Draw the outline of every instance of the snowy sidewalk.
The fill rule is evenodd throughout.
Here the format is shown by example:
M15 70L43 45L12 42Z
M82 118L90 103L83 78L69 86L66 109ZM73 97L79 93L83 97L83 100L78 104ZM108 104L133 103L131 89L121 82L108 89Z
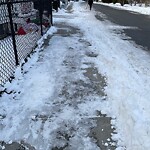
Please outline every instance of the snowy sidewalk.
M16 70L16 77L11 84L6 84L8 94L4 93L0 100L0 141L1 149L12 150L20 149L21 150L27 149L32 150L100 150L99 146L103 150L108 149L129 150L145 150L149 148L150 120L149 112L150 104L149 100L150 74L150 58L149 54L138 47L129 42L125 36L118 32L127 27L114 25L107 21L101 22L96 19L94 15L104 16L100 12L96 12L85 9L85 3L74 3L74 12L68 13L61 9L58 13L54 13L54 25L40 41L38 47L33 54L24 65ZM113 134L111 135L112 132L118 132Z
M100 74L94 64L90 59L95 59L98 55L91 50L91 43L84 39L83 34L80 29L67 23L67 20L78 19L72 14L60 13L58 14L54 14L54 27L51 28L45 36L39 43L43 48L37 49L36 52L22 68L20 67L16 72L16 80L14 80L11 86L9 84L8 92L12 91L12 95L4 94L1 101L0 110L1 122L0 126L1 132L0 136L1 144L2 149L10 150L21 149L54 150L62 149L75 150L79 149L92 150L100 149L98 146L111 148L114 149L114 143L111 138L111 134L113 130L110 123L110 117L103 116L100 112L99 106L105 99L106 95L104 92L104 88L106 85L105 77ZM98 140L98 145L96 144L96 140ZM96 121L99 125L97 128Z

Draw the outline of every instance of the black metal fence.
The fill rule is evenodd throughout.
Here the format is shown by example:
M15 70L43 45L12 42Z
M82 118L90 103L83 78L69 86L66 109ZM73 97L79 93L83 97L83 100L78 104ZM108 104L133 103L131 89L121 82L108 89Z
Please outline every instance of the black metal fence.
M37 41L50 26L51 26L52 22L52 5L51 0L0 0L0 86L4 86L5 83L13 78L15 69L17 65L19 65L23 59L24 59L32 52L36 45Z

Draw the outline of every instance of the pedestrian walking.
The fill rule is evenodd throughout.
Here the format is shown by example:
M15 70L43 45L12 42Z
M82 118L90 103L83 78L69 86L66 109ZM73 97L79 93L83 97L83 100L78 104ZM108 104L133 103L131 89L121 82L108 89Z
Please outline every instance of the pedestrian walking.
M92 9L93 1L94 0L88 0L88 4L90 8L90 11Z
M53 0L53 9L57 10L55 11L58 12L59 2L59 0Z

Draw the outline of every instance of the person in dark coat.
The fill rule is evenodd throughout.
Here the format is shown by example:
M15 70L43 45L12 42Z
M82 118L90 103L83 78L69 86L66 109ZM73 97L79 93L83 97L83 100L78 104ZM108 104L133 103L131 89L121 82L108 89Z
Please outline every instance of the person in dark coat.
M51 9L51 0L44 0L40 1L35 1L34 4L34 9L36 9L40 11L42 11L43 14L43 11L47 11L48 17L50 15L52 10Z
M90 8L90 11L92 9L93 1L94 0L88 0L88 4Z
M58 12L59 2L59 0L53 0L53 9L57 10L55 11Z

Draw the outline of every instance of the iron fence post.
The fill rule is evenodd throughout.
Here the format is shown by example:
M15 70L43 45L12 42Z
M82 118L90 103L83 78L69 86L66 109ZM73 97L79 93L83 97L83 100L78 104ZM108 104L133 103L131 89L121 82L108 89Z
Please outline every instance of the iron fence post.
M13 25L12 15L11 6L12 3L9 1L7 1L8 14L9 16L10 26L12 39L14 52L16 64L17 67L19 64L18 57L16 44L15 33Z
M43 36L43 25L41 24L43 24L42 20L43 16L43 1L41 0L39 0L39 12L40 22L41 32L41 36Z
M50 0L50 11L51 23L52 27L53 25L53 17L52 14L53 16L52 11L52 0Z

